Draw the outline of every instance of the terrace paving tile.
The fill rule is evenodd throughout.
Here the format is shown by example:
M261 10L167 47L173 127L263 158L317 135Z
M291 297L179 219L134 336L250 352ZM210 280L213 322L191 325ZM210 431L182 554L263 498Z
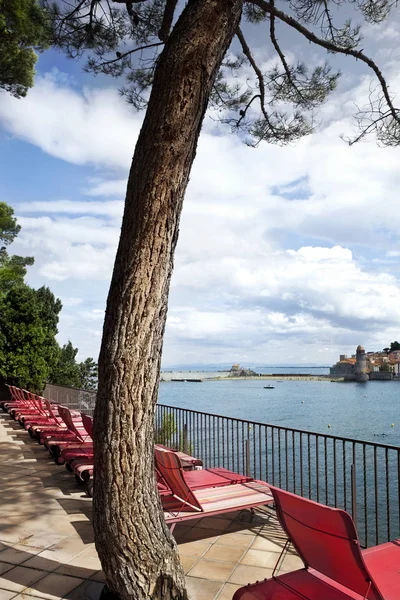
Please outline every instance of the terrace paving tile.
M10 563L6 563L0 562L0 574L1 576L4 572L5 573L15 567L11 564Z
M243 548L243 549L248 548L253 541L253 537L239 533L228 533L220 537L215 543L216 545L231 546Z
M16 544L18 545L11 546L0 552L0 562L10 563L14 565L18 565L28 560L35 554L39 553L41 551L39 549L27 546L20 544Z
M221 590L222 586L221 582L187 576L186 579L187 588L189 600L213 600Z
M10 600L18 597L19 596L15 596L15 592L13 591L1 590L0 588L0 600ZM20 595L19 597L22 598Z
M203 578L209 580L226 582L237 564L233 563L226 563L201 559L195 564L195 565L188 573L189 576Z
M0 600L98 600L104 583L104 577L93 541L92 514L92 500L86 497L84 491L64 468L56 465L50 460L47 450L40 446L16 423L7 415L0 416ZM269 576L286 539L272 510L257 509L253 512L244 510L211 517L199 517L193 521L177 524L174 531L187 583L189 600L231 600L234 593L241 585ZM288 552L281 571L299 568L299 558L292 552Z
M203 556L210 548L212 545L203 541L194 542L190 542L179 545L179 551L180 555L198 557Z
M207 560L211 560L223 562L236 563L240 560L243 555L245 551L241 546L235 547L213 544L207 552L205 553L204 558Z
M281 554L277 552L272 552L261 550L249 549L244 556L240 559L240 564L257 567L268 568L274 568Z
M257 581L261 581L272 576L273 568L264 568L252 566L244 565L238 565L235 569L229 578L229 582L238 584L245 585L249 583Z
M46 577L42 578L29 588L23 590L25 595L38 596L47 600L60 600L60 598L68 598L68 594L74 590L82 584L84 580L70 576L52 573L53 574L46 574Z
M68 598L68 600L99 600L103 588L103 584L95 581L88 580L83 583L77 588L68 594L65 598Z
M21 566L17 566L6 572L0 577L0 589L3 589L18 592L22 592L25 588L30 586L48 574L46 572Z
M183 568L185 574L187 574L190 569L196 564L199 559L198 557L180 555L180 561Z
M222 588L216 597L216 600L232 600L232 598L237 589L238 589L242 586L238 584L229 583L226 583Z

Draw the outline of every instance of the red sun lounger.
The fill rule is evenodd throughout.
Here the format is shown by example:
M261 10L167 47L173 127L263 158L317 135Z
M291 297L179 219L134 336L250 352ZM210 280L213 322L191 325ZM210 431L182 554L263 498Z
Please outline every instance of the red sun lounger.
M67 428L50 432L46 431L40 433L40 442L44 444L49 450L51 455L55 457L59 456L62 448L80 446L85 443L87 437L87 433L83 426L80 415L73 413L67 408L60 405L58 408L59 415Z
M161 449L165 452L173 452L178 459L183 470L183 476L187 484L192 490L196 490L204 488L219 487L229 485L245 483L253 481L253 478L233 472L223 468L216 468L185 471L178 453L164 447ZM156 473L159 493L162 495L170 495L172 491L156 466ZM155 451L158 450L156 445Z
M205 516L215 515L233 511L265 505L274 502L267 483L256 480L244 483L227 485L219 487L210 487L199 489L195 493L185 480L183 470L178 457L175 452L166 451L156 447L155 454L156 468L161 475L171 491L171 495L160 495L164 511L164 515L167 523L172 525L172 530L175 523Z
M70 449L68 450L76 449L83 450L84 448L89 449L93 449L93 444L92 440L88 435L86 429L85 430L80 414L78 419L74 419L69 409L59 405L59 413L67 427L70 434L60 437L62 438L56 437L45 438L45 445L50 451L52 455L56 457L57 464L65 464L65 459L61 454L63 450Z
M235 592L232 600L400 600L400 540L379 545L365 550L361 549L353 520L347 512L326 506L279 489L271 487L279 520L288 537L304 563L304 568L245 586Z
M203 462L201 459L191 456L186 453L168 447L162 444L155 444L155 447L174 452L179 458L182 466L184 470L192 470L198 467L203 467Z
M46 422L38 422L33 420L29 420L24 423L25 427L28 431L31 437L41 439L39 438L45 434L51 434L51 432L67 431L67 427L59 415L58 409L58 405L53 403L46 399L43 399L48 413L48 418Z

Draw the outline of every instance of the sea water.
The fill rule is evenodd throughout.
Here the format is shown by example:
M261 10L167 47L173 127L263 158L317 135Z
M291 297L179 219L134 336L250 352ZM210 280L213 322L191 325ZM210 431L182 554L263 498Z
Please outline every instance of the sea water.
M159 403L209 413L321 433L387 444L400 445L400 381L373 381L362 384L356 383L339 383L328 380L320 381L286 380L277 378L273 380L206 380L200 383L178 382L161 382L159 389ZM275 389L264 389L264 385L272 385Z

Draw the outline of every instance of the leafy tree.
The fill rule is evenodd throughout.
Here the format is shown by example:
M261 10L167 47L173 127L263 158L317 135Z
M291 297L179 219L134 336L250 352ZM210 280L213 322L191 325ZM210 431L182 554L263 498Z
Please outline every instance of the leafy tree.
M0 86L17 98L26 96L28 89L33 86L37 56L34 49L43 49L48 46L51 33L46 13L36 0L0 0Z
M81 388L87 390L97 390L98 376L98 365L93 359L89 357L84 361L79 364L81 384L80 385Z
M390 352L396 351L400 350L400 343L396 341L395 341L390 344Z
M81 386L81 371L79 366L76 362L75 358L78 352L78 348L74 348L70 340L69 342L59 349L58 358L53 370L50 375L49 380L50 383L58 385L70 386L80 388Z
M26 272L26 267L34 263L33 257L22 257L14 255L10 257L7 252L7 246L12 243L20 231L21 227L17 223L12 207L3 202L0 202L0 292L0 296L8 291L14 285L23 283Z
M78 348L74 348L70 340L69 342L59 349L57 361L49 377L49 382L56 385L61 385L90 390L97 390L97 365L92 358L88 358L84 361L80 363L76 363L76 356L78 352Z
M206 108L217 107L222 120L241 135L247 143L254 146L263 141L286 144L314 131L313 112L336 86L338 76L324 60L315 69L297 60L289 61L278 41L277 27L287 27L297 44L301 37L327 52L349 57L370 68L381 91L357 112L359 130L350 140L350 144L374 131L380 144L400 145L400 113L393 105L383 73L361 48L361 30L347 19L348 11L337 9L347 1L338 0L334 3L295 0L277 5L275 0L139 0L60 0L53 10L57 44L73 58L88 53L87 70L127 78L122 92L136 108L147 107L130 170L121 234L109 293L99 363L99 381L94 430L95 458L94 523L96 542L111 597L121 599L187 599L175 543L162 517L153 471L154 409L157 399L160 363L170 281L183 201ZM260 25L276 54L276 64L270 67L259 66L245 33L245 23ZM350 2L369 23L380 23L396 4L391 0ZM345 20L337 24L342 14Z
M20 231L21 227L17 223L17 219L13 216L14 212L12 208L4 202L0 202L0 242L6 246L10 244L13 241Z
M8 293L0 299L0 376L10 384L41 393L44 388L50 372L58 358L58 345L55 339L57 332L58 315L62 307L60 300L55 298L49 289L45 287L35 290L23 283L10 289Z

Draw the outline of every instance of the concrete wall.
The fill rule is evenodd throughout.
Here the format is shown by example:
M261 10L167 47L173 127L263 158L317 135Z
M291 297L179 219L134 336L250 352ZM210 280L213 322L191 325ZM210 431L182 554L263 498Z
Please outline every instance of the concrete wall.
M392 380L393 376L392 372L372 372L370 373L369 374L369 379L372 380Z

